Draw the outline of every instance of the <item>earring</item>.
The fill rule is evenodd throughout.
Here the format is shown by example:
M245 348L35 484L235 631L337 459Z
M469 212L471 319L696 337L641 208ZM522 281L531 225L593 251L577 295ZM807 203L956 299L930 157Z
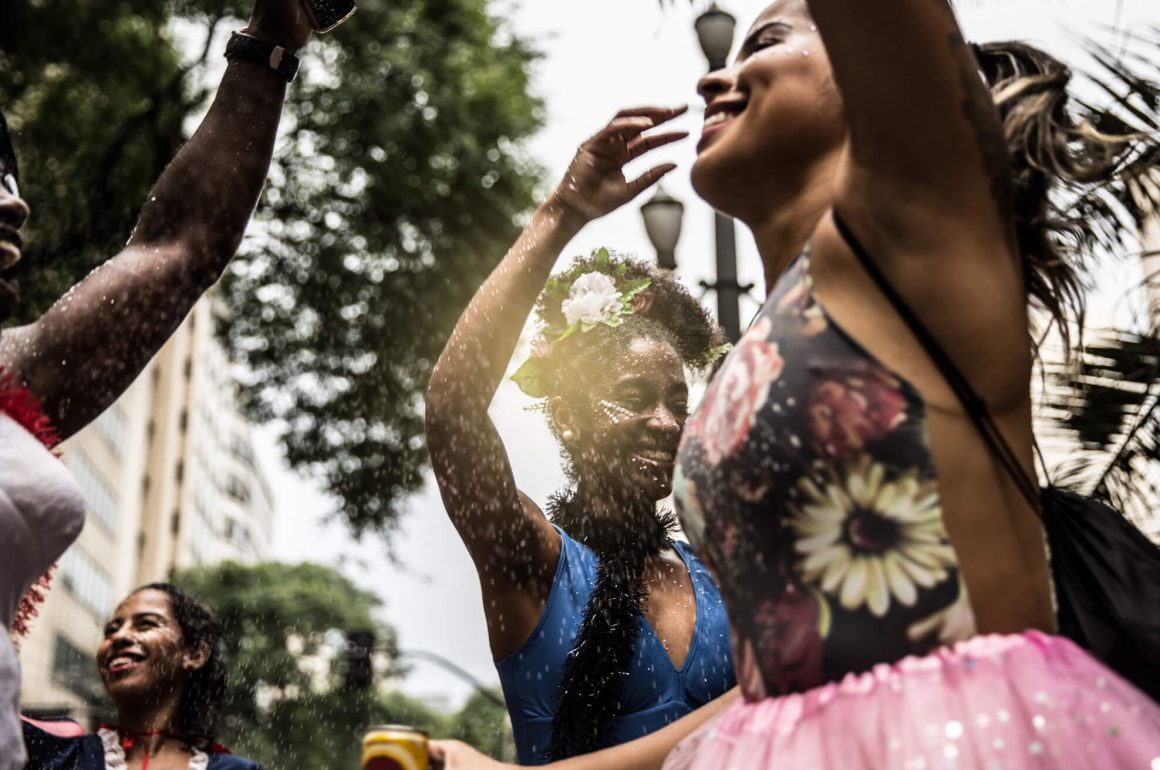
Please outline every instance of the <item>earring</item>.
M564 442L568 443L572 442L575 438L575 433L570 429L566 429L562 432L561 437Z

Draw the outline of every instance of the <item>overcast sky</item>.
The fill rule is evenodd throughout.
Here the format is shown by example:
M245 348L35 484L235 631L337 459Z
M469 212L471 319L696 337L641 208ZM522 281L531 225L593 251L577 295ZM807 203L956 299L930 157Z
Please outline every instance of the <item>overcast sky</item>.
M536 39L545 56L536 69L535 88L547 103L547 125L529 149L554 180L562 174L580 141L604 124L619 108L643 104L692 104L695 108L677 123L695 137L657 153L650 163L671 160L681 166L664 181L667 190L685 203L684 229L678 250L679 274L693 285L713 274L711 211L691 191L687 177L701 118L694 85L706 67L691 25L702 5L677 0L662 13L656 0L527 1L524 5L498 1L494 6L520 34ZM316 489L284 470L267 431L259 438L276 495L277 531L273 557L288 561L311 560L338 566L355 582L377 593L384 601L383 619L398 628L401 647L425 650L451 658L485 683L498 683L488 651L477 577L464 549L448 522L433 484L413 499L396 548L402 565L389 564L379 543L353 544L340 524L322 522L331 505ZM966 38L977 42L1021 37L1065 58L1074 53L1073 37L1116 22L1121 30L1160 22L1158 0L977 0L957 3ZM540 501L563 482L554 445L538 413L526 411L529 403L511 383L504 383L491 410L507 446L519 485ZM604 245L649 256L652 252L641 222L637 202L585 228L567 251L565 257ZM446 696L455 706L470 692L470 687L427 663L417 663L402 689L419 696ZM758 259L747 231L738 228L740 280L761 284ZM766 2L725 0L719 4L739 18L735 45ZM1106 290L1117 297L1135 276L1129 272L1108 276ZM757 308L754 301L741 308L746 321Z

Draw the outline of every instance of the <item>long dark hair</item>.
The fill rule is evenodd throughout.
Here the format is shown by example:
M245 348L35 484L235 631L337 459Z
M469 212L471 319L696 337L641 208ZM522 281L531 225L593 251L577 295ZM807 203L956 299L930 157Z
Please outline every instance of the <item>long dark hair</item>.
M212 742L215 727L226 695L227 666L222 629L219 620L209 608L171 583L155 582L138 587L133 594L146 590L157 590L167 594L175 617L180 627L184 646L189 650L204 644L209 653L206 663L192 674L182 696L179 711L181 732Z
M1115 132L1098 129L1092 120L1100 116L1090 109L1076 110L1068 91L1073 73L1061 62L1039 49L1022 42L996 42L970 46L999 111L1012 173L1015 228L1028 293L1034 304L1047 312L1063 338L1065 351L1070 349L1069 320L1082 325L1084 310L1083 268L1093 245L1108 242L1100 230L1117 217L1113 210L1117 202L1107 200L1107 186L1153 172L1158 156L1156 139L1120 124Z

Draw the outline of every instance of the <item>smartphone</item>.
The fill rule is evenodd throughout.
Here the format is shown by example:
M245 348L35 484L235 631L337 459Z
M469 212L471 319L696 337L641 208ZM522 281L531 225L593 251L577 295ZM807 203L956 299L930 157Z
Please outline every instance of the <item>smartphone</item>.
M327 32L333 29L353 15L357 8L355 0L301 0L303 6L310 17L314 30L318 32Z

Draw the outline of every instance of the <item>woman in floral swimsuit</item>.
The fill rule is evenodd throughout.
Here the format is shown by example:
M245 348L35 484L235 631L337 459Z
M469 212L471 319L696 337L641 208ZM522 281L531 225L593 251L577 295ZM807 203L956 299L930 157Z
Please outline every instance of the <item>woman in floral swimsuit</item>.
M1107 177L1126 145L1070 124L1065 109L1067 72L1057 61L1021 43L968 47L945 0L778 0L759 15L732 66L702 78L699 89L708 104L692 182L703 198L753 229L770 293L757 318L727 360L685 430L673 486L685 532L716 572L729 613L742 700L673 751L665 766L739 770L1160 768L1160 706L1055 632L1056 628L1044 537L1036 512L980 436L955 393L870 271L880 275L963 372L1028 473L1032 465L1029 301L1063 324L1079 286L1050 231L1047 191L1059 180L1076 185ZM678 723L668 732L586 758L567 770L653 768L688 729ZM459 747L439 748L453 768L471 760Z

